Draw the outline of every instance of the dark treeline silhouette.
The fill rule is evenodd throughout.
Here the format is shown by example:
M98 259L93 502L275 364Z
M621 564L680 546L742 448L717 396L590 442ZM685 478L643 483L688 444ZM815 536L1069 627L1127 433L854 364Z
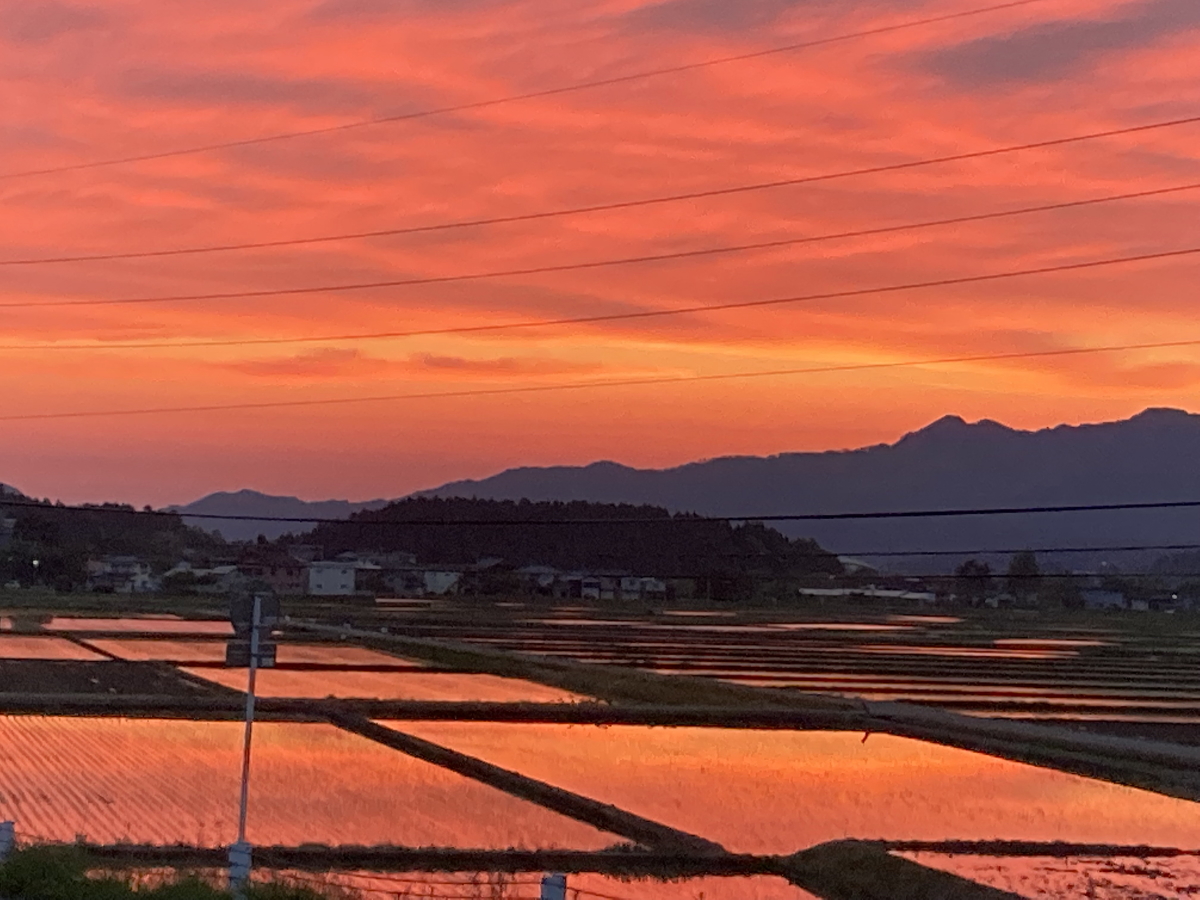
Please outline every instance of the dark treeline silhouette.
M138 556L158 568L168 567L186 555L197 553L220 553L227 547L220 538L186 525L179 516L140 512L130 505L104 504L91 508L66 508L59 504L22 498L18 502L0 503L0 518L15 521L0 551L0 583L13 579L25 584L42 583L63 590L77 589L85 580L88 558L112 555Z
M755 522L733 525L686 514L672 514L660 507L583 502L542 502L420 497L398 501L378 510L358 512L345 523L323 524L302 537L284 536L282 543L298 541L320 545L328 557L347 551L403 551L415 554L421 563L474 563L483 558L498 558L513 566L540 564L566 570L620 570L660 577L758 576L781 577L842 573L838 558L807 539L791 540L776 530Z

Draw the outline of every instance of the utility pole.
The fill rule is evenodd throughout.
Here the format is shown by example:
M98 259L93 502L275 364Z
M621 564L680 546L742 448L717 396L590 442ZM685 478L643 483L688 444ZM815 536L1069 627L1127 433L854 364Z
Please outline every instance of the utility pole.
M539 900L566 900L566 889L567 883L566 876L562 874L547 874L541 879L540 896Z
M246 840L246 833L253 725L254 720L256 679L259 661L260 635L262 624L262 595L254 594L249 639L249 658L243 750L241 774L239 812L237 840L229 849L229 876L230 890L238 897L244 896L245 886L249 879L252 865L252 847Z
M5 861L15 848L15 823L12 821L2 821L0 824L0 863Z

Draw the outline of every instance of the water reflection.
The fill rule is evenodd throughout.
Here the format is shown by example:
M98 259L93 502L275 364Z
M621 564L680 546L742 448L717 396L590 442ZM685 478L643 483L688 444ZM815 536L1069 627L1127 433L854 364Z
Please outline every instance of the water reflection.
M23 835L67 842L82 834L95 841L184 842L216 847L231 842L235 831L242 728L241 724L20 717L0 717L0 819L14 819ZM249 829L250 841L260 844L342 843L371 845L381 843L502 849L509 847L599 849L617 842L617 838L455 774L329 726L267 723L256 726Z
M521 680L489 675L427 672L410 672L390 673L343 671L305 672L269 670L259 671L256 693L266 697L391 699L398 700L527 702L571 702L588 698L559 689ZM238 690L246 690L246 672L239 670L185 668L180 671Z
M73 631L115 631L189 634L232 634L232 627L229 621L215 620L183 620L173 616L149 616L116 618L55 616L44 626L50 630Z
M782 854L829 840L848 837L902 839L1015 839L1189 846L1194 842L1200 820L1197 805L1138 790L889 735L835 733L730 731L711 729L436 723L396 723L394 727L724 844L729 850Z
M221 642L156 639L93 639L88 643L124 660L140 661L159 660L183 662L215 662L225 660L225 644ZM417 661L401 658L371 649L344 645L298 644L284 643L277 647L277 660L282 663L319 663L351 666L404 665L424 665Z
M922 656L968 658L1043 660L1056 660L1069 659L1078 655L1076 650L1060 649L948 646L883 645L862 645L846 650L868 653ZM846 652L838 647L837 652Z
M47 636L6 635L0 638L0 659L82 660L101 660L102 656L62 638Z

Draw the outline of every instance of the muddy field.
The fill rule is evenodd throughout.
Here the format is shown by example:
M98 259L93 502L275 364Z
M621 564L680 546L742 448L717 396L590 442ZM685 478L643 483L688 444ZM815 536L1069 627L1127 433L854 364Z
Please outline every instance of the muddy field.
M228 690L191 679L169 667L147 662L131 662L106 660L10 659L0 658L0 694L124 695L149 695L184 698L228 696Z

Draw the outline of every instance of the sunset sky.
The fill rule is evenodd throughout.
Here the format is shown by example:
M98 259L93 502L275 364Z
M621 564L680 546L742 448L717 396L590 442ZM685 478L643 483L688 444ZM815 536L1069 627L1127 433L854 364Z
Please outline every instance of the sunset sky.
M1200 183L1200 123L976 160L632 209L390 237L173 257L0 267L0 479L36 496L165 504L242 486L314 499L388 497L517 465L585 463L600 458L658 467L705 457L850 447L892 440L949 412L1026 428L1125 417L1151 405L1200 409L1200 346L847 372L314 406L45 419L18 416L327 399L694 376L1199 339L1197 256L982 283L679 316L452 335L257 345L122 348L120 344L255 340L420 330L705 305L925 281L1200 246L1200 190L975 223L705 257L450 283L234 299L70 306L63 303L408 279L586 262L856 230ZM117 165L28 173L452 106L744 53L986 6L982 0L209 0L0 0L0 261L300 238L532 213L877 166L1200 115L1200 4L1194 0L1053 0L803 49L530 100L279 141Z

